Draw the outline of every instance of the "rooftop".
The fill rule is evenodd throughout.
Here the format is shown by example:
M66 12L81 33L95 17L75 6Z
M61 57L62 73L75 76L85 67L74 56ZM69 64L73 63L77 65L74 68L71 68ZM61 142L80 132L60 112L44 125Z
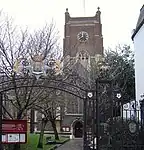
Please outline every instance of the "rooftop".
M132 40L133 40L135 36L144 23L144 4L140 10L140 14L137 22L136 28L135 28L132 36Z

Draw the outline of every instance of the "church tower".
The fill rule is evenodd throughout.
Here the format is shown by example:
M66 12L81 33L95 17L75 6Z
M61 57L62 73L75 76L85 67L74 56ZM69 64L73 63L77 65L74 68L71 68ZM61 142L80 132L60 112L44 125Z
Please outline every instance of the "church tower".
M75 72L76 71L82 78L83 76L85 80L89 82L92 72L91 73L93 61L97 62L100 57L98 56L103 56L103 41L102 32L101 15L100 8L98 8L95 15L92 17L71 17L68 11L68 9L66 9L65 16L64 35L63 48L63 54L64 58L66 58L64 62L64 65L70 64L70 68L72 66L71 70ZM79 98L72 95L70 95L66 93L64 96L65 106L64 114L63 118L61 122L61 127L62 131L70 132L72 136L77 137L82 137L83 135L83 101ZM71 63L66 63L69 62Z
M103 38L102 33L101 14L99 6L98 9L96 12L95 16L91 17L71 17L68 11L68 9L66 9L65 16L64 36L63 47L63 53L64 57L65 57L69 56L70 58L75 60L75 61L79 60L84 67L89 67L91 62L91 59L97 59L95 58L99 55L103 55Z

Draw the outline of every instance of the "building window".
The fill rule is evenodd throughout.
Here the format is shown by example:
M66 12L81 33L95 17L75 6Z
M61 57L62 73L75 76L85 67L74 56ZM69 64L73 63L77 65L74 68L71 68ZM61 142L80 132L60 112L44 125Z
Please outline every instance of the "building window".
M62 130L65 132L70 132L70 127L62 127Z

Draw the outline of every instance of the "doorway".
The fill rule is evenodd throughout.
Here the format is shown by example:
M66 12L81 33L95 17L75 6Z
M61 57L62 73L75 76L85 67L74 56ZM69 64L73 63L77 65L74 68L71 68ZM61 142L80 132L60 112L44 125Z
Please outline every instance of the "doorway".
M83 134L83 123L80 121L76 121L76 122L73 129L74 129L74 134L75 138L82 138Z

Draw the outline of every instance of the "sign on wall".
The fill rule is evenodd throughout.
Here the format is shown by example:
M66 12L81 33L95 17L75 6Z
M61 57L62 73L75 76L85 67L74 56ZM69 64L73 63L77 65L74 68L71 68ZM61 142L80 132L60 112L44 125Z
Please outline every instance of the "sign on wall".
M27 142L27 120L3 120L2 129L2 142L6 144L19 143L23 144Z

